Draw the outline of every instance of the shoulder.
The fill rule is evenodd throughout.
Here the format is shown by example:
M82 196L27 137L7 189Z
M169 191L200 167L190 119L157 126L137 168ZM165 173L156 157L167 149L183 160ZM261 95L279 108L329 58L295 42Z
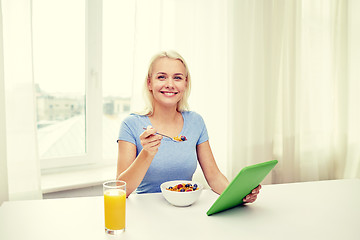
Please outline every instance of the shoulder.
M198 120L203 121L203 120L202 116L198 113L194 111L186 111L182 112L182 113L184 117L185 118L189 120L194 120L194 121Z
M124 118L123 122L129 123L132 122L138 121L146 118L148 116L144 115L141 115L133 113L131 113L131 114Z
M131 128L135 128L134 127L138 128L140 126L145 127L147 126L141 126L145 124L147 117L146 115L142 115L131 113L131 114L124 118L122 122L122 125L126 125Z
M142 128L147 126L147 116L143 115L135 114L131 114L124 118L121 124L118 140L124 140L136 144L136 140L133 139L135 139L139 136L143 130L144 129Z
M188 126L194 129L203 129L205 125L205 122L203 118L199 113L192 111L187 111L182 113L185 121L187 125Z
M184 123L186 131L186 134L190 136L188 137L191 138L196 139L196 145L200 144L208 140L209 139L208 137L207 130L205 122L200 114L196 112L190 111L186 112L183 112L184 119L185 123Z

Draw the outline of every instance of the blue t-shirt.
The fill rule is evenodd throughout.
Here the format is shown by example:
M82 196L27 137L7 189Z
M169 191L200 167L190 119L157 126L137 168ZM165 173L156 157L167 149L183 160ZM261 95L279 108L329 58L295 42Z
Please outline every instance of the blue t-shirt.
M146 174L135 192L140 193L149 193L160 192L160 185L164 182L174 180L191 180L197 166L197 159L196 146L208 140L208 133L203 119L198 113L190 111L186 111L182 113L184 124L180 135L186 136L187 140L180 142L175 142L165 137L162 140L159 148ZM147 126L151 125L149 117L144 115L130 114L121 124L118 140L126 141L134 144L137 150L136 157L142 149L139 137Z

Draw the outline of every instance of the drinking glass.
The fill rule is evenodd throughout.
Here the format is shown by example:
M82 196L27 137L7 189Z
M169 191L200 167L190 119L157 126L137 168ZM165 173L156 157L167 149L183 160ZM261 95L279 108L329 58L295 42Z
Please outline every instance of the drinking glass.
M125 231L126 209L126 182L118 180L111 180L103 183L104 207L105 223L105 232L109 234L114 235L121 233Z

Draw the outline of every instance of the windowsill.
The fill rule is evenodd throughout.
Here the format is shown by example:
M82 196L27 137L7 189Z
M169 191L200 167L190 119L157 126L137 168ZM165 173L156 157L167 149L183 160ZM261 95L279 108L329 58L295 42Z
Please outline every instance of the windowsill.
M52 173L43 174L41 177L41 181L42 189L43 194L55 192L75 189L88 187L100 185L104 182L115 178L116 174L116 165L108 165L104 166L95 168L87 168L75 170Z

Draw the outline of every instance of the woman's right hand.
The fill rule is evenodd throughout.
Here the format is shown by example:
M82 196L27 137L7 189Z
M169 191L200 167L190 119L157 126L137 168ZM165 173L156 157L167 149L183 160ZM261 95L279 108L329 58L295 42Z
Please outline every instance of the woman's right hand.
M143 148L143 151L145 151L149 154L154 156L156 154L161 143L162 136L155 133L157 132L152 126L148 126L144 132L139 136L141 144Z

